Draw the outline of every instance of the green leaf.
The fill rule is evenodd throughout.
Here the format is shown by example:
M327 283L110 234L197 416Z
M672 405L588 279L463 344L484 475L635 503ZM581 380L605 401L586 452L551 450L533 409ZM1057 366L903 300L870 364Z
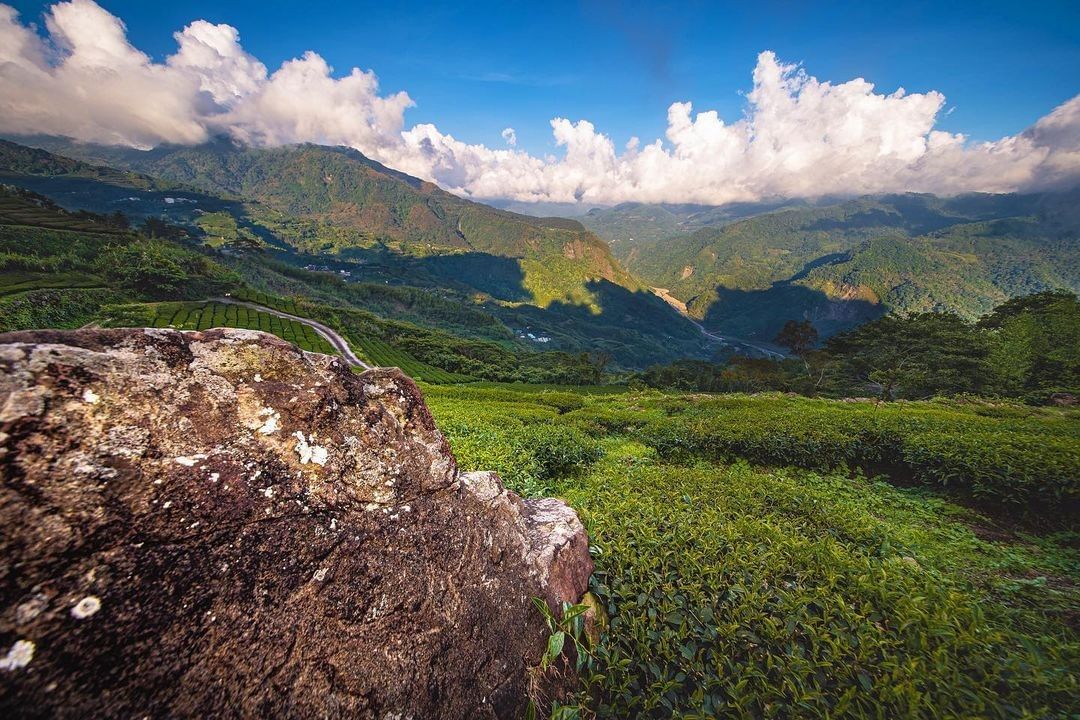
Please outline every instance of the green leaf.
M553 661L561 655L565 642L566 636L563 631L558 631L549 637L547 655L549 661Z

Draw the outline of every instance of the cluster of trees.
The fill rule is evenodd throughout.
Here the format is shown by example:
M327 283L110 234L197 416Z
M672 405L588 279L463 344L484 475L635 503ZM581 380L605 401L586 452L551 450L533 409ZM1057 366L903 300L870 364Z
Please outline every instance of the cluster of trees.
M493 381L541 384L593 385L602 383L611 357L608 353L596 351L582 353L523 351L485 340L464 339L444 332L417 327L406 323L384 323L382 330L383 339L424 362L452 372Z
M138 228L132 227L127 217L119 212L103 215L83 210L68 213L44 196L16 188L0 194L7 202L3 209L13 218L10 225L0 216L1 237L0 272L64 273L63 278L79 287L89 287L86 277L108 280L100 284L133 299L195 299L219 294L240 282L239 276L204 253L182 242L187 236L185 229L150 217ZM51 224L31 226L38 221Z
M237 274L205 256L175 244L152 238L140 238L137 242L115 243L103 249L94 268L97 273L111 281L112 286L135 292L139 298L154 299L200 299L221 294L241 282Z
M1057 393L1080 393L1080 302L1073 292L1058 289L1008 300L973 324L952 313L932 312L902 316L888 315L818 344L818 333L809 321L788 321L775 340L791 351L791 358L782 361L734 357L725 364L687 361L647 369L642 378L649 386L718 392L780 390L811 395L872 395L885 399L917 399L942 395L971 394L1021 398L1038 403Z

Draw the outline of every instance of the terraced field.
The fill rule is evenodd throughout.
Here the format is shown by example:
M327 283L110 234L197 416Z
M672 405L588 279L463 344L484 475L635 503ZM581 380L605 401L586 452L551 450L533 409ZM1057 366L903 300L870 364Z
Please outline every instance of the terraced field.
M116 233L125 231L118 228L107 226L88 217L84 217L54 208L45 207L29 203L20 198L0 194L0 224L20 225L98 233Z
M284 298L268 294L247 288L243 288L232 293L230 296L238 300L259 304L283 312L293 314L304 315L298 309L293 299L289 298Z
M414 379L439 384L467 382L472 378L443 370L423 362L377 338L364 337L357 340L349 338L350 344L355 348L359 348L361 355L367 358L376 366L389 367L397 367Z
M414 379L440 384L471 382L473 378L444 370L426 363L378 338L369 336L352 336L346 338L355 352L375 366L388 367L397 367ZM236 299L259 304L287 313L303 315L291 298L283 298L245 288L233 293L232 297Z
M3 296L43 289L70 289L100 288L106 286L106 282L101 278L95 276L79 273L50 273L14 272L12 273L0 273L0 296Z
M156 304L151 307L152 315L147 324L153 327L171 327L184 330L203 330L215 327L233 327L260 330L274 334L308 351L330 354L337 354L332 345L312 328L298 321L288 319L242 306L217 302L186 303L174 302ZM373 365L399 368L414 379L437 384L468 382L472 378L443 370L427 364L377 338L363 337L359 339L346 338L356 354ZM298 313L294 301L248 291L233 294L239 299L266 305L283 312Z
M336 354L331 344L308 326L296 321L286 319L240 306L213 302L200 303L162 303L155 306L151 327L172 327L185 330L203 330L215 327L232 327L259 330L271 333L297 345L304 350L329 354Z

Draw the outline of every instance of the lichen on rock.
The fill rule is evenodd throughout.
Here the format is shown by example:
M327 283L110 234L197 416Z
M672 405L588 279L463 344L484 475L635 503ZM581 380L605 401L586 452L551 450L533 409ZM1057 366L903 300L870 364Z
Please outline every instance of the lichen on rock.
M262 332L220 329L194 333L127 329L17 333L0 336L0 582L0 663L0 713L5 717L516 717L524 708L530 675L544 651L547 631L530 598L574 602L585 592L592 568L586 534L573 510L557 500L523 501L490 473L459 474L448 445L437 429L415 384L397 370L377 369L358 375L332 356L310 354Z

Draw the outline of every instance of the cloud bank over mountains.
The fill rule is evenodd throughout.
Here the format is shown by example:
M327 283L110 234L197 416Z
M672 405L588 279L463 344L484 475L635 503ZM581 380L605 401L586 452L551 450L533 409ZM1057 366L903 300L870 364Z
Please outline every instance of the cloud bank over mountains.
M609 204L626 201L722 203L770 198L909 191L949 194L970 191L1002 192L1070 186L1080 182L1080 95L1065 102L1021 134L976 144L963 136L933 129L946 100L939 92L882 94L862 78L836 84L820 81L767 51L759 54L743 117L729 123L713 111L694 112L689 102L669 106L666 139L644 144L635 137L622 149L586 120L552 119L551 128L564 156L539 158L517 149L513 129L503 131L504 148L463 143L428 123L406 128L405 113L414 103L406 92L381 94L375 74L355 69L341 77L313 50L272 71L242 48L237 28L196 20L174 35L178 51L158 63L129 43L123 22L90 0L73 0L53 5L46 14L44 32L20 19L13 8L0 4L0 132L7 134L56 134L93 142L149 147L162 143L196 144L221 133L257 146L306 142L351 146L386 165L434 181L452 192L476 198Z

